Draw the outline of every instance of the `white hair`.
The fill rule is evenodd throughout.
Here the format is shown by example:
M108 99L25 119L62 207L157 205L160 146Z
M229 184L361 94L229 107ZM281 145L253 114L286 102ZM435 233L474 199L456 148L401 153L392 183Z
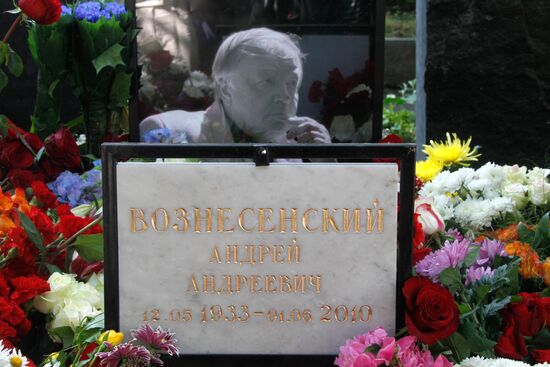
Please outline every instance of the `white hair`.
M217 52L213 63L212 72L217 94L220 88L227 85L230 81L230 76L244 56L270 56L282 61L292 61L302 68L302 61L304 57L298 45L297 39L286 34L266 28L255 28L234 33L224 40Z

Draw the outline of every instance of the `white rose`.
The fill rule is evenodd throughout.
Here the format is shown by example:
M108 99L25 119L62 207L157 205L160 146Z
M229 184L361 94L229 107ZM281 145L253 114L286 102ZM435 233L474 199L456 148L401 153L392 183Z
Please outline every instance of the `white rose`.
M71 300L78 301L84 301L88 303L96 308L103 308L102 298L97 290L91 285L84 283L79 282L77 286L71 295Z
M51 275L48 280L50 287L50 291L34 298L34 307L39 311L45 314L52 312L56 313L63 305L65 298L69 297L72 292L73 288L77 283L75 279L76 275L72 274L65 274L57 272Z
M533 181L528 187L529 198L533 204L538 206L548 204L550 201L550 184L546 182L544 178L541 177L538 181Z
M550 174L550 169L542 169L538 167L536 167L527 173L527 179L529 183L533 183L543 181L543 183Z
M101 312L96 309L89 303L83 300L67 300L66 304L54 317L50 325L51 329L68 326L74 329L79 326L85 317L92 317L97 315Z
M513 165L515 166L504 166L504 169L507 175L506 180L507 182L512 183L525 183L527 179L527 167L523 166Z
M528 186L523 184L519 183L510 182L503 187L502 191L502 195L505 197L511 198L515 203L516 208L520 209L524 208L527 203L529 199L527 194L528 192Z

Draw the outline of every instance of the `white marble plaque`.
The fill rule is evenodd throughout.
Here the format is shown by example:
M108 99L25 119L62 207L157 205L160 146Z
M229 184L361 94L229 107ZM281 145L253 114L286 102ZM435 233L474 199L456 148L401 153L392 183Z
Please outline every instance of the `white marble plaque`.
M335 354L347 338L382 325L391 334L395 331L397 255L397 213L398 173L396 164L272 164L266 167L257 167L250 163L117 163L117 185L120 319L121 330L127 332L144 322L161 325L176 332L181 354Z

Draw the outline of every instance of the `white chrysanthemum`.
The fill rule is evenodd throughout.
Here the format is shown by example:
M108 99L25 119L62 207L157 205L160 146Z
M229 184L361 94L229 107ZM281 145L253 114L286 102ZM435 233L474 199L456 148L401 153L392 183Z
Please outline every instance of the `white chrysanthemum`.
M454 213L456 221L462 226L477 230L491 225L492 220L497 217L498 212L495 210L491 200L484 200L466 199L455 207Z
M530 365L523 362L503 358L491 359L486 359L483 357L476 357L471 357L464 360L457 365L457 367L531 367ZM548 363L543 363L534 365L533 367L543 367L550 366Z
M438 175L431 181L424 184L424 185L419 192L419 195L423 197L429 197L433 198L440 195L444 195L446 192L444 189L443 181L442 180L438 180L439 175Z
M446 195L439 195L432 198L433 202L433 206L442 217L445 220L449 220L453 218L454 214L454 206L452 202L456 198Z
M454 172L446 171L439 174L438 179L441 175L442 185L444 190L448 193L452 193L458 191L462 186L471 181L474 176L474 170L470 168L462 168Z

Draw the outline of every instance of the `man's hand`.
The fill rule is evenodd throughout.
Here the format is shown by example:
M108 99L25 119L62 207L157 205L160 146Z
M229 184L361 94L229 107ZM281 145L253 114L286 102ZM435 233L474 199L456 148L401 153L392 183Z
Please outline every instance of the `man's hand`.
M295 117L290 119L290 123L294 126L287 131L287 138L290 140L294 140L298 143L331 143L330 135L326 127L314 120L308 117Z

